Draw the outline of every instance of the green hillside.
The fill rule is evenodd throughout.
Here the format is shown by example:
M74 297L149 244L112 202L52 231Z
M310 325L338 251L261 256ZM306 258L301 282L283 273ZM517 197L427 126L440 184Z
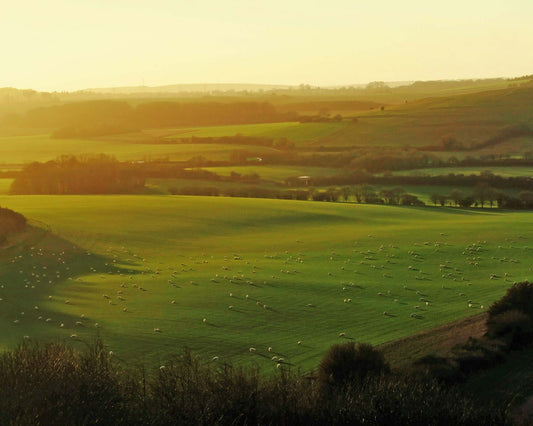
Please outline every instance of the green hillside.
M266 200L157 196L3 196L0 204L25 214L35 227L0 251L0 328L3 334L2 348L12 347L24 337L43 340L58 338L81 342L99 333L116 355L128 361L158 363L187 345L207 359L216 356L241 362L254 362L269 369L274 354L295 365L311 369L330 345L346 339L382 343L480 312L502 295L511 282L531 278L531 215L526 213L412 208Z

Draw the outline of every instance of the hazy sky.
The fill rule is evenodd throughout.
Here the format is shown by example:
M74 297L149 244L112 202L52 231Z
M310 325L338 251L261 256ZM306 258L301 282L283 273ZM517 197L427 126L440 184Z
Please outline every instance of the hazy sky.
M513 76L533 73L533 0L254 0L0 0L0 87L34 88L40 90L72 90L90 87L126 86L145 84L150 86L179 83L256 83L329 85L359 83L377 80L420 80L480 77Z

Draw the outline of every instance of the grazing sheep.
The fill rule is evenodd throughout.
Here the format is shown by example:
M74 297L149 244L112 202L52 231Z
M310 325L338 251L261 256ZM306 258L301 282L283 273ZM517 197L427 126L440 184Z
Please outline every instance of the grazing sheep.
M256 352L256 348L252 347L250 347L249 350L250 353L255 353Z
M152 330L157 333L161 333L161 330L158 328L156 327Z

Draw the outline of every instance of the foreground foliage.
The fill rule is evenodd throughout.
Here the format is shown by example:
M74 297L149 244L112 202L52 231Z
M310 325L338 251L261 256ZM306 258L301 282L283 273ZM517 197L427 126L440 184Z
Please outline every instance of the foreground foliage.
M293 373L282 364L279 374L269 377L262 376L258 370L237 368L216 362L205 364L187 351L153 373L133 373L122 368L113 354L107 351L101 341L97 341L81 353L59 343L40 346L26 343L0 357L0 379L4 385L0 388L0 424L274 424L332 424L461 425L480 424L491 425L504 424L505 419L503 410L480 406L453 389L446 389L434 382L418 380L411 376L381 375L369 375L363 380L335 388L335 392L324 392L315 379Z

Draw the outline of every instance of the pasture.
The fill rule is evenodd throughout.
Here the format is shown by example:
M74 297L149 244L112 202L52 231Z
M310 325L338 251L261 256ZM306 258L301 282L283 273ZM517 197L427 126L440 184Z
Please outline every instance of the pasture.
M212 160L227 160L231 152L237 149L249 149L249 146L229 145L170 144L154 144L149 140L143 143L136 140L130 141L129 134L116 136L111 139L51 139L48 134L37 135L8 137L0 137L0 157L5 164L23 164L33 161L45 162L56 158L62 155L93 155L104 153L114 156L120 161L133 161L165 159L172 161L180 161L187 160L192 157L201 155ZM254 151L259 153L269 151L273 148L262 147L253 147Z
M266 369L276 368L272 357L294 367L313 368L330 345L344 341L383 343L484 311L512 282L531 278L533 251L528 245L532 235L532 219L530 213L514 212L399 207L271 200L166 196L2 196L0 205L25 213L34 227L0 250L0 326L3 348L11 348L25 336L37 340L64 339L80 345L98 333L117 357L131 363L160 364L186 346L208 360L254 363Z

